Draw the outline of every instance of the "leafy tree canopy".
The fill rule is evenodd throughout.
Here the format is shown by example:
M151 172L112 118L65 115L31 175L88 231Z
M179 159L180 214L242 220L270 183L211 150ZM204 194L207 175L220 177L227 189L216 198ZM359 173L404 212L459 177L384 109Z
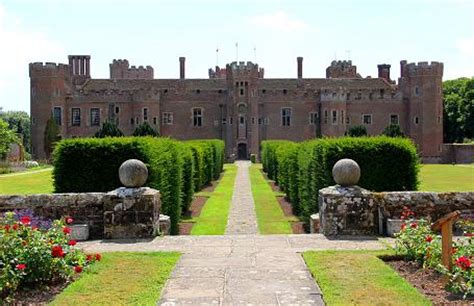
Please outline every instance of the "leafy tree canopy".
M386 127L382 133L382 135L384 135L390 137L405 137L405 136L401 130L399 125L397 124L390 124L390 125Z
M0 158L4 158L9 149L9 145L12 143L17 141L17 138L13 130L9 129L8 125L9 124L1 119L0 120Z
M444 125L444 142L450 143L453 142L461 142L474 138L474 78L458 78L460 79L450 80L443 82L443 91L444 113L443 123Z
M96 132L95 137L99 138L112 137L120 137L124 136L123 132L119 129L117 125L114 121L106 120L103 124L101 128Z
M151 136L158 137L159 135L159 134L152 126L151 128L150 124L146 121L136 127L133 133L133 136Z
M346 135L352 137L358 137L367 136L367 130L365 126L361 125L356 125L358 126L353 126L349 128L346 132Z
M22 135L23 141L23 145L25 149L28 153L31 153L30 146L31 133L30 128L30 117L27 112L21 111L9 111L5 112L0 109L0 119L2 119L8 123L9 129L13 130L14 132Z

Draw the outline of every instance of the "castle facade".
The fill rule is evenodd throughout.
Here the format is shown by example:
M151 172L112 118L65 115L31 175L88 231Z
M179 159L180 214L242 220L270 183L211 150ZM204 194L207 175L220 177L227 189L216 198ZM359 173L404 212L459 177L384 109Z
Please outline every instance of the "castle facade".
M390 78L390 64L378 65L378 78L362 77L351 61L333 61L326 71L326 78L303 78L303 57L297 57L295 78L268 79L264 77L264 69L251 62L234 62L223 68L208 69L208 79L186 79L185 74L185 57L179 57L180 79L155 79L152 66L130 66L127 60L114 60L110 65L110 79L93 79L90 75L90 55L70 55L68 64L44 63L30 63L29 70L31 85L32 149L34 158L45 159L44 134L47 121L52 115L60 128L62 138L93 136L105 120L115 120L125 135L131 135L138 124L146 121L162 135L180 139L216 138L225 140L227 156L246 158L251 154L259 154L260 141L268 139L283 139L301 141L317 137L341 137L351 126L364 125L370 135L379 135L391 122L400 125L402 131L414 141L424 161L437 161L441 155L443 136L443 123L442 86L443 64L438 62L400 63L400 77L397 82Z

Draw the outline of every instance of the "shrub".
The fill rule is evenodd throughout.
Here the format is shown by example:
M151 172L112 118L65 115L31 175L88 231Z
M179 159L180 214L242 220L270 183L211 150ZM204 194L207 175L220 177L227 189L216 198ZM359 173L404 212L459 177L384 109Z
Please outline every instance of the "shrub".
M275 151L277 159L277 179L279 187L287 194L287 197L291 203L295 214L299 214L298 199L298 164L297 160L299 145L295 143L291 142L283 143L277 146Z
M389 137L405 137L405 136L401 130L399 125L397 124L390 124L390 125L386 127L382 133L382 135Z
M194 175L194 189L196 192L200 190L204 187L206 180L205 174L204 155L204 151L202 147L199 143L193 142L187 142L187 143L191 150L193 158L194 170L195 168Z
M194 191L194 185L195 171L193 153L189 145L180 142L179 151L183 161L183 179L182 202L182 212L187 212L192 202Z
M357 125L359 126L353 126L349 128L346 132L346 135L350 137L359 137L366 136L368 135L366 127L362 125Z
M251 164L252 163L256 163L256 155L255 154L251 154L250 157Z
M60 131L59 127L56 122L54 118L51 116L46 123L46 125L44 133L44 149L46 156L47 160L51 157L51 153L52 153L57 142L61 140Z
M263 171L265 171L270 179L277 181L278 179L278 162L276 154L276 150L279 145L290 143L290 141L282 140L267 140L262 142L261 159L262 161Z
M119 129L115 121L106 120L103 124L101 128L96 132L94 136L98 138L111 137L120 137L124 136L123 132Z
M134 131L132 135L135 136L149 136L158 137L159 135L159 133L152 127L150 125L147 121L144 121L144 122L137 126Z
M14 212L7 212L0 222L0 298L8 302L13 294L24 287L35 287L44 286L58 281L70 279L74 274L81 273L91 262L101 259L99 253L94 256L84 254L81 250L75 248L75 241L69 239L70 230L67 226L65 220L55 220L49 229L39 228L31 224L32 220L29 216L23 215L18 221ZM66 220L72 222L71 217Z

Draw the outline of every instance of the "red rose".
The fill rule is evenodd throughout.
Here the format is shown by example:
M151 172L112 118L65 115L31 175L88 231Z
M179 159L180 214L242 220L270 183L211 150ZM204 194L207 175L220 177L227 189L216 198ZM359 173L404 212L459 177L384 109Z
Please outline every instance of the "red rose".
M77 240L69 240L68 245L71 246L75 246L77 242L75 241Z
M93 259L93 255L89 254L86 256L86 260L88 261L92 261Z
M411 224L411 228L417 228L417 223L415 222Z
M60 245L56 245L52 247L52 251L51 253L53 257L64 257L65 255L65 254L61 246Z
M67 224L69 224L73 223L74 220L72 219L74 218L68 217L67 216L65 220Z
M63 227L63 233L66 234L70 234L71 233L71 229L68 227Z
M12 230L18 230L19 229L19 225L16 223L15 223L12 228L14 229Z
M101 259L101 254L97 253L96 255L95 253L95 259L98 261L102 260Z
M84 269L80 266L75 266L74 269L76 273L81 273L83 270Z
M401 225L401 229L402 231L405 230L406 226L406 223L402 223Z
M464 256L460 256L462 257L457 258L455 262L456 265L462 269L465 270L469 269L471 266L471 262L468 257Z
M10 225L6 224L8 225L4 225L6 226L4 227L6 232L8 232L10 229Z
M428 235L425 239L425 241L429 243L433 240L432 236Z
M22 218L21 216L20 222L25 225L29 225L31 222L31 218L28 216L23 216Z
M17 264L16 267L17 270L23 271L26 267L26 265L24 264Z

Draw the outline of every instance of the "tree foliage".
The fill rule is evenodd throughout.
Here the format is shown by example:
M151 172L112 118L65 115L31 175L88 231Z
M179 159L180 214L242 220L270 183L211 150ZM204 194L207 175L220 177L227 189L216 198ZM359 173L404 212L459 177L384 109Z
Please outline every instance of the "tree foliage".
M460 79L450 80L443 82L444 121L444 142L450 143L455 142L462 142L466 139L474 139L474 78L458 78Z
M2 112L0 109L0 119L2 119L8 123L10 129L17 133L22 135L22 140L23 146L28 153L31 153L31 140L30 117L27 112L21 111L14 111Z
M14 132L14 131L9 128L8 123L0 119L0 159L6 158L5 157L9 149L9 145L14 142L17 141L17 138Z
M149 136L158 137L159 135L159 133L152 127L150 125L147 121L144 121L144 122L137 126L134 131L133 134L133 136Z
M346 133L347 136L352 137L360 137L367 136L367 130L365 126L361 125L356 125L358 126L353 126L348 129Z
M124 136L123 132L119 129L117 125L114 121L106 120L103 124L101 128L95 133L95 137L97 138L114 137L120 137Z
M390 124L390 125L386 127L382 133L382 135L384 135L390 137L405 137L405 136L401 130L399 125L397 124Z
M61 140L60 131L59 127L53 117L51 115L51 118L47 121L44 134L44 149L46 156L48 160L51 156L53 151L56 143L60 140Z

